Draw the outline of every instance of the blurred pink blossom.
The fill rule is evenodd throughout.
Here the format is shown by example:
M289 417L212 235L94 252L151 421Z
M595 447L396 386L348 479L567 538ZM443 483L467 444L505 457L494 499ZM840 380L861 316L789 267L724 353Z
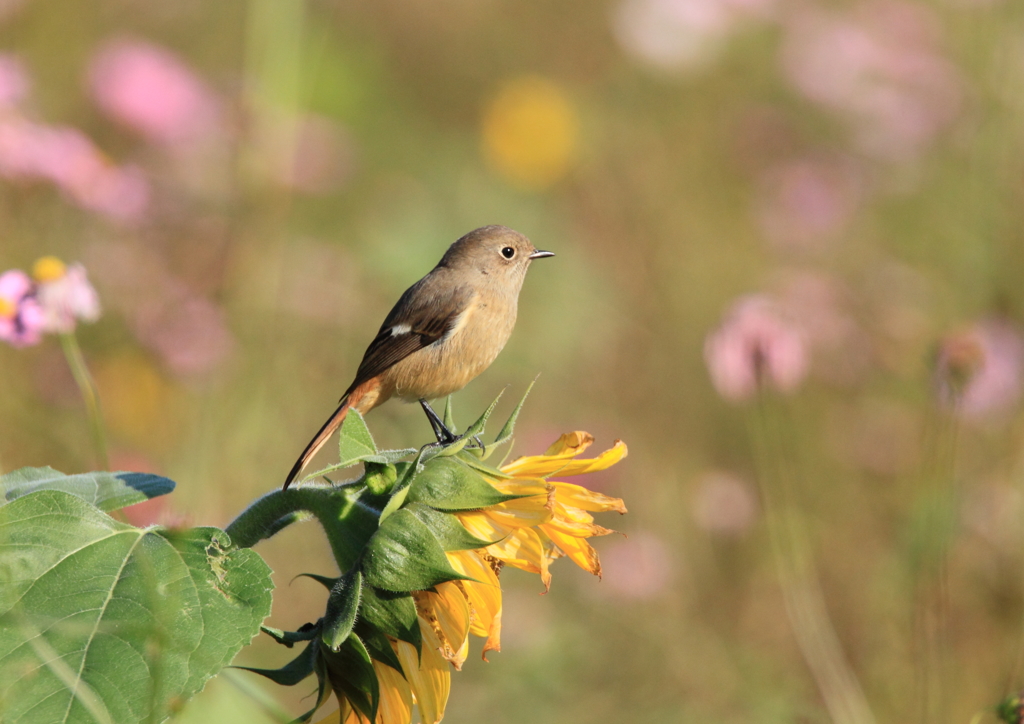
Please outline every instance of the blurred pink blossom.
M654 598L671 584L674 578L674 566L669 548L662 539L653 533L642 531L620 540L607 540L601 551L602 575L603 589L623 598L642 600Z
M626 52L652 67L663 70L682 70L702 67L716 57L730 34L739 23L748 18L768 15L775 5L775 0L622 0L615 11L612 24L615 37Z
M200 78L176 56L164 49L144 41L132 39L117 39L109 42L101 48L91 62L89 72L89 86L96 103L111 118L135 130L153 142L172 143L190 139L210 133L218 124L219 107L216 97Z
M99 318L101 310L97 292L89 282L85 268L80 263L66 267L54 257L45 257L37 262L33 273L37 281L37 298L45 316L44 331L50 333L66 333L74 331L76 320L94 322Z
M700 480L692 502L692 513L697 526L708 533L728 537L738 537L746 533L758 517L759 507L756 494L751 485L732 473L721 471L712 471L703 475Z
M27 95L31 84L26 71L21 61L16 56L6 53L0 53L0 110L6 109L16 105Z
M150 187L139 171L131 167L119 167L109 161L88 137L75 128L39 124L18 116L0 119L0 176L14 180L44 180L54 183L75 203L85 209L98 212L114 219L128 221L140 218L148 203Z
M40 341L45 320L43 312L33 294L34 290L31 279L23 271L14 269L0 274L0 340L16 347L33 345Z
M196 292L169 271L164 260L152 250L139 245L106 241L90 246L88 258L89 266L111 291L110 299L125 316L131 329L143 344L159 355L170 370L181 377L195 378L211 372L226 359L234 347L235 342L222 309L214 302Z
M703 354L715 388L726 400L739 401L748 399L764 386L771 386L783 392L792 392L806 376L808 365L807 345L801 329L784 317L779 306L772 298L765 295L750 295L741 298L735 303L721 326L707 337Z
M996 417L1006 413L1016 405L1021 395L1022 380L1021 375L1024 362L1024 337L1018 327L1003 319L985 319L947 336L940 345L936 365L939 399L969 420Z
M798 12L788 24L783 50L783 67L792 84L809 99L846 117L862 150L875 156L898 161L915 159L956 118L961 104L962 82L957 68L940 53L938 20L931 9L922 4L892 0L869 0L848 11L823 11L812 7Z
M756 211L758 221L767 238L778 246L806 250L818 248L844 231L852 219L860 203L861 191L860 180L850 161L819 156L806 156L775 165L763 175Z

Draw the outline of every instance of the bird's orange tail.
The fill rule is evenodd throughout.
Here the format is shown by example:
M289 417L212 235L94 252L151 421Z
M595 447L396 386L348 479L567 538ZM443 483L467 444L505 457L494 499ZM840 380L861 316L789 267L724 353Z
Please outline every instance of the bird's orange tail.
M335 431L343 422L350 408L351 396L345 396L339 406L306 447L293 466L286 479L283 488L287 489L313 456L317 453Z

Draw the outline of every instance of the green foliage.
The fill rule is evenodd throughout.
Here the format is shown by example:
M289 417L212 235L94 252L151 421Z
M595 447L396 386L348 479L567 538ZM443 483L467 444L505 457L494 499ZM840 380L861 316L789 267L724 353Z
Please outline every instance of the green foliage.
M50 472L43 488L23 495L0 508L0 708L5 724L28 724L38 722L157 722L198 691L253 638L270 609L272 585L269 568L255 552L233 548L226 533L212 527L177 532L154 528L143 530L115 521L80 496L57 488L84 491L91 476L61 477ZM99 474L93 498L109 505L133 497ZM31 472L21 475L20 480L40 482Z
M295 513L304 511L315 517L324 529L342 574L338 577L303 574L322 583L330 592L324 616L292 633L264 627L265 632L287 648L309 640L302 652L278 670L249 669L281 684L292 685L314 673L319 679L318 703L300 719L309 720L330 689L372 720L379 705L380 694L372 661L377 661L403 672L390 641L404 641L421 650L422 638L412 592L427 590L443 582L467 578L451 568L445 552L478 548L494 543L473 537L452 513L479 509L520 497L500 493L486 478L503 476L480 461L483 447L467 448L471 436L480 435L496 404L497 399L457 442L447 446L426 445L411 462L398 460L412 451L378 451L361 417L351 415L342 426L342 463L328 471L362 460L367 468L359 480L335 485L314 482L272 492L255 502L226 529L242 545L250 546L280 530L281 522L296 519ZM489 450L509 441L520 403ZM445 409L446 423L453 429L450 400Z
M175 486L174 482L166 478L152 474L125 472L92 472L73 475L66 475L49 467L39 468L25 468L0 476L0 505L39 490L61 490L75 495L104 511L112 511L172 492Z

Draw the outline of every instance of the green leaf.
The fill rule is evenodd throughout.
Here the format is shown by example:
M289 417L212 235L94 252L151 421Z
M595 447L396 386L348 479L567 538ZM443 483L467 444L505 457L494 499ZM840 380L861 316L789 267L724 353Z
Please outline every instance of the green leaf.
M405 509L412 513L424 523L425 523L445 551L470 550L488 546L496 542L483 540L472 535L454 515L436 510L420 503L410 503Z
M362 586L362 575L356 568L338 578L330 592L323 624L323 640L325 645L336 652L352 631L359 606Z
M462 462L451 458L439 458L430 462L424 471L414 478L405 502L420 502L438 510L449 511L465 511L479 509L518 498L523 496L512 495L500 493L478 473Z
M341 427L339 443L339 463L332 467L336 469L346 468L359 462L372 462L382 464L391 464L416 452L416 449L409 449L378 451L362 415L355 408L350 408Z
M0 477L0 505L39 490L60 490L77 496L105 511L112 511L172 492L176 484L170 479L146 473L120 472L94 472L70 475L66 475L49 467L37 468L25 467Z
M398 593L377 589L369 585L364 585L358 625L364 623L388 636L414 645L419 652L422 640L414 601L409 593Z
M423 522L407 510L402 509L390 516L380 527L368 543L362 566L368 582L375 587L394 592L404 592L427 589L441 582L466 578L452 569L439 542Z
M338 652L332 651L325 646L321 646L321 655L327 666L328 677L337 697L345 696L370 722L375 721L380 697L379 684L370 655L365 646L358 637L353 635L346 639Z
M279 669L266 669L243 666L234 667L258 674L267 678L282 686L294 686L314 673L316 658L319 648L319 641L311 641L294 659Z
M232 549L225 533L208 527L173 536L157 529L142 530L117 522L72 493L42 489L0 507L0 697L4 724L34 724L38 722L109 722L119 724L164 720L172 706L191 697L256 634L270 607L270 570L254 551Z

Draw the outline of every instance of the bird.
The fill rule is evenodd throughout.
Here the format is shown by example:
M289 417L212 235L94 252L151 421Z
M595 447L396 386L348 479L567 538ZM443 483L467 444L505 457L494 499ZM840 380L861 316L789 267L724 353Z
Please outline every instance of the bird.
M503 225L489 225L471 231L452 243L436 266L401 295L365 352L354 379L340 399L339 405L300 454L284 482L285 490L343 422L351 408L364 415L395 396L408 402L418 401L427 415L439 444L448 444L458 439L446 426L429 404L429 400L444 397L462 389L493 362L510 337L517 317L518 297L531 261L554 256L554 252L538 250L526 236Z

